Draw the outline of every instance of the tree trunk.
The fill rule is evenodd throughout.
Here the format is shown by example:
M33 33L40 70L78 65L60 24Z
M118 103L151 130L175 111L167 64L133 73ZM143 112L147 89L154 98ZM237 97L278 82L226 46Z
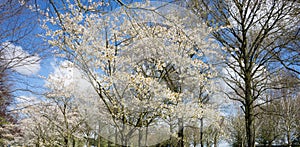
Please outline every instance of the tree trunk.
M169 140L167 144L170 146L173 146L170 144L173 144L172 140L173 141L172 137L173 139L173 135L172 134L174 133L173 128L174 130L172 123L169 124L169 130L170 128L169 132L170 131L169 139L167 140Z
M138 130L138 137L139 135L138 140L138 146L141 147L142 146L141 141L142 143L142 131L140 127Z
M65 137L64 139L65 147L68 147L68 137Z
M178 147L184 147L184 131L183 122L182 118L179 118L178 121L178 128L179 126L178 132L178 136L179 140L178 143Z
M40 137L38 136L36 144L36 147L40 147Z
M268 143L268 147L272 147L272 141Z
M214 136L214 147L217 147L217 137L218 133L217 132Z
M288 131L287 134L288 147L290 147L292 146L291 143L292 145L291 141L292 143L291 138L290 131Z
M204 147L203 140L203 118L201 118L200 121L200 147Z
M253 109L251 108L246 108L246 113L245 111L246 115L245 113L246 128L247 140L248 147L254 147L254 141L255 135L253 119L254 119L253 116L254 118L253 113Z
M98 140L97 142L97 144L98 142L97 147L101 147L101 137L99 133L97 140Z
M245 106L245 118L247 139L247 143L248 147L254 147L255 145L255 141L254 143L255 137L254 120L254 110L252 93L251 76L251 68L249 68L249 63L245 63L246 67L245 79Z
M148 124L146 128L145 139L145 145L143 146L147 146L148 133Z
M88 147L90 147L89 137L87 140L87 144L86 142L87 146Z
M74 136L73 141L73 142L72 146L75 147L76 147L76 140Z

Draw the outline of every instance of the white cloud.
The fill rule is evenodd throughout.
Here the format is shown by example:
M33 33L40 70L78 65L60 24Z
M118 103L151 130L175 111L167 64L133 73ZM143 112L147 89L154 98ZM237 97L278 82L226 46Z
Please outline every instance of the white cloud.
M94 96L96 95L96 94L90 82L86 79L84 75L79 69L75 67L73 63L68 61L61 61L58 66L54 66L56 65L52 64L54 70L49 76L46 82L45 86L51 89L55 89L55 87L59 87L63 89L70 88L72 88L74 91L72 93L80 97L80 95L85 94L85 97L88 90L89 91L88 93Z
M0 63L1 66L4 67L15 70L17 72L24 75L32 75L37 73L40 69L40 57L37 55L30 55L27 51L23 50L21 46L16 46L13 44L9 42L5 42L0 45L0 59L4 61L5 62Z

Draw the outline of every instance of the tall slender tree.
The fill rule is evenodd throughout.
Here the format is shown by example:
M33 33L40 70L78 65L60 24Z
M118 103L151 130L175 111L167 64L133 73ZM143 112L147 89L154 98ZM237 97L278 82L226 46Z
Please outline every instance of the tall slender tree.
M215 28L213 35L225 49L224 53L227 58L226 65L232 74L228 77L224 78L228 86L232 88L236 96L228 95L230 99L241 102L245 117L245 122L247 137L247 143L249 147L253 147L255 143L255 129L254 125L256 113L254 109L260 105L256 102L268 88L268 77L271 76L276 68L286 67L299 74L299 70L296 68L299 64L299 50L296 49L299 44L299 17L296 16L299 14L299 2L295 0L286 1L266 0L216 0L210 1L191 0L190 5L197 14L202 18L206 20L207 24ZM278 61L283 64L275 66L271 66L274 61Z

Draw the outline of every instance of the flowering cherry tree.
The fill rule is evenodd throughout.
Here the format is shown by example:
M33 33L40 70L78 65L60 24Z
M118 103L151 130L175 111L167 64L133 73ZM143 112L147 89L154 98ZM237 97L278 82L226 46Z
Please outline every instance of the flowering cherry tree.
M203 95L207 95L212 89L210 79L215 76L213 68L209 64L210 57L218 58L216 50L218 46L210 37L210 29L189 12L178 6L170 6L161 4L149 3L142 4L138 3L121 7L109 14L105 15L97 13L83 12L82 8L90 9L103 6L103 3L94 3L83 7L76 3L68 3L67 11L57 12L55 17L48 17L44 26L50 44L60 49L74 64L83 74L90 84L96 97L100 100L99 104L105 108L98 113L105 113L111 125L115 131L115 141L120 144L127 145L150 145L168 138L151 136L154 130L160 129L161 134L164 126L168 126L165 133L179 138L178 146L183 146L184 139L183 134L184 126L195 121L207 112L216 111L209 106L204 106L200 100ZM148 138L153 142L147 142Z
M16 141L28 145L56 146L69 146L73 144L77 144L83 141L85 136L84 132L86 127L84 123L85 122L85 118L78 109L78 103L74 97L74 83L73 79L74 77L73 72L71 66L68 62L64 62L54 71L54 73L50 74L45 85L49 90L49 91L45 93L45 98L40 100L35 100L27 101L20 106L19 107L23 108L19 110L21 110L22 118L20 122L20 129L24 134L23 140Z

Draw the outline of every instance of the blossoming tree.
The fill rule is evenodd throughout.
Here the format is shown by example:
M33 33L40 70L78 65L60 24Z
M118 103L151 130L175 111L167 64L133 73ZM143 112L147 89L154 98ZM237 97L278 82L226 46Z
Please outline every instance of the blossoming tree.
M165 138L158 135L152 135L158 128L160 134L166 133L178 137L178 146L184 146L184 127L196 121L207 112L215 111L208 105L201 104L201 98L209 93L212 87L210 81L215 75L209 63L210 57L218 58L216 51L218 46L210 37L210 29L189 12L178 6L161 3L147 3L143 4L137 3L120 7L115 11L105 15L82 10L90 10L103 6L103 3L91 3L85 6L76 1L67 4L66 11L59 11L55 8L56 16L47 19L44 27L50 44L60 49L64 54L83 74L92 86L95 94L105 109L100 112L108 114L106 120L110 120L110 124L115 131L115 143L126 145L150 145L169 138L166 134Z

